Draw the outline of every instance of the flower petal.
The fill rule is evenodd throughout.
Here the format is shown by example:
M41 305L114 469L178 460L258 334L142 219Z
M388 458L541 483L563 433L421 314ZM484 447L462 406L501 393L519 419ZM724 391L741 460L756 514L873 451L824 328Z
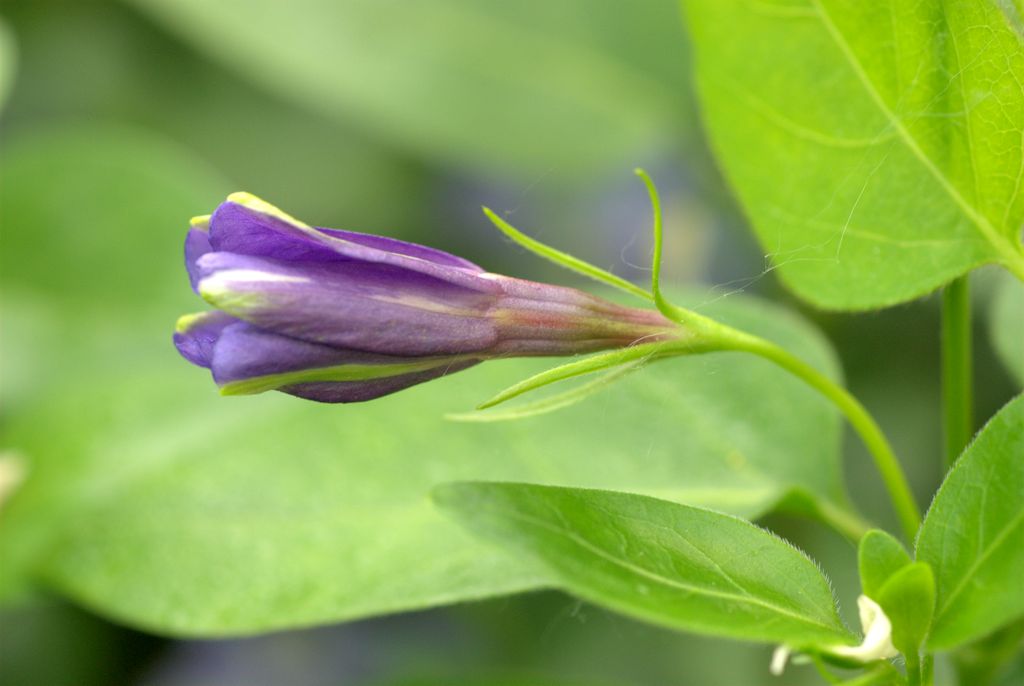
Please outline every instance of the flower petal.
M451 269L473 273L484 271L480 267L466 260L439 250L390 238L342 230L314 228L294 218L275 207L247 193L235 193L216 209L211 221L211 241L215 250L286 260L329 260L343 258L397 264L413 270L440 276Z
M261 328L298 339L345 348L402 356L442 355L478 352L492 347L498 338L494 323L487 315L494 297L387 264L357 262L329 265L303 265L215 251L200 258L200 294L212 305Z
M403 358L330 347L293 339L265 331L245 323L237 323L225 328L214 349L212 368L214 378L225 394L246 394L277 390L308 399L334 403L370 400L475 365L479 360L471 359Z
M174 343L180 354L193 364L206 368L210 368L214 345L226 327L239 321L235 318L222 312L213 311L187 315L179 318L173 338Z
M212 251L208 230L209 216L194 217L190 223L190 229L186 237L184 250L186 267L193 291L198 292L197 284L199 277L196 262L202 255Z

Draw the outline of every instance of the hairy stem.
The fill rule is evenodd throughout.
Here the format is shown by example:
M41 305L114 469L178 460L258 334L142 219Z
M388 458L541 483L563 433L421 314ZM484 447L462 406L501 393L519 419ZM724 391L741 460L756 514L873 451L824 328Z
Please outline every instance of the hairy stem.
M767 359L800 378L827 398L842 412L869 450L886 487L908 542L913 543L920 524L920 514L901 466L886 438L870 414L850 393L817 370L774 343L721 324L694 312L674 305L666 300L660 291L660 277L663 237L663 230L660 200L654 183L645 171L639 168L635 171L647 188L652 205L654 248L652 258L651 294L658 309L664 316L696 334L701 341L702 353L717 350L733 350L749 352Z
M908 542L913 542L920 524L920 513L902 468L883 432L862 404L845 389L811 366L777 345L768 341L714 322L694 313L665 303L662 312L689 327L704 329L704 334L717 340L709 347L713 349L744 351L763 357L798 377L827 398L841 411L869 451L881 476Z
M782 348L770 342L755 338L737 347L765 358L796 375L831 401L844 415L870 452L885 485L907 540L913 542L920 524L920 514L901 466L884 434L864 406L846 390L812 367Z
M942 366L944 419L947 468L951 466L969 442L974 428L972 386L971 318L968 275L964 275L950 283L943 292L942 305Z

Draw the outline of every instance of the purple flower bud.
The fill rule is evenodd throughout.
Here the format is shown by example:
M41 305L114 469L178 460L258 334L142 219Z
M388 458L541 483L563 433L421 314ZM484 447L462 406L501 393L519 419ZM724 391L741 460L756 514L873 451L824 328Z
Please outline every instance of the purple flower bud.
M238 394L276 390L323 402L354 402L372 399L497 357L569 355L678 337L679 329L655 311L626 308L576 290L488 273L470 262L441 251L380 236L310 227L249 194L235 193L209 217L194 218L185 243L186 265L193 288L218 311L182 317L173 338L181 354L193 363L210 369L223 394Z

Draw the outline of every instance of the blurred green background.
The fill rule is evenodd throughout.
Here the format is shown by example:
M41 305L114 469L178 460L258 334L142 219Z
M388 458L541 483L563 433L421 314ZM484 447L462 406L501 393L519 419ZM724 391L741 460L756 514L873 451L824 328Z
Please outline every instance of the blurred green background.
M701 284L709 300L740 291L761 294L802 310L825 330L843 361L850 388L873 410L908 464L923 504L941 479L936 298L877 313L844 315L809 312L779 288L713 163L691 93L685 32L674 0L584 0L260 1L148 0L6 0L0 13L0 155L0 309L0 427L5 458L19 453L26 421L69 455L94 438L66 407L50 424L48 409L66 397L83 398L154 366L196 376L195 389L211 389L173 350L169 335L176 316L198 308L182 270L181 244L189 216L206 213L234 189L252 191L311 223L391 235L455 251L493 271L576 285L578 280L514 248L492 230L478 209L486 203L531 234L630 278L644 279L650 247L646 193L630 172L635 165L652 171L668 203L666 274L678 284ZM543 593L250 639L176 641L125 628L36 589L8 593L0 619L0 684L521 684L802 684L816 679L803 668L769 682L767 649L675 634L621 619L557 593ZM847 609L857 593L853 547L816 524L775 516L767 523L821 559ZM850 492L869 517L888 522L889 512L862 449L848 436L845 453ZM1014 390L994 358L978 318L977 355L978 417L988 417ZM134 408L94 406L89 412L135 412L133 440L156 442L143 393ZM980 273L974 295L980 303L989 298L991 275Z

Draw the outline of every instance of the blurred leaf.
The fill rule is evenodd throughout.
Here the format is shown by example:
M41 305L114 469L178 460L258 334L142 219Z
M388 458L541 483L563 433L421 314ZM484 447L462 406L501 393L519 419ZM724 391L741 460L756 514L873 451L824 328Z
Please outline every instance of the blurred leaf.
M182 238L189 216L215 206L229 186L215 171L166 140L135 129L112 126L47 127L9 141L0 160L0 225L4 226L3 248L0 252L0 285L4 292L4 326L0 328L0 370L4 385L0 417L10 412L14 404L46 389L47 383L88 372L98 356L116 364L128 361L135 353L123 347L122 334L141 313L171 322L191 299L182 272Z
M951 470L936 496L922 526L917 543L917 558L930 564L936 574L937 600L934 623L928 643L930 649L949 649L985 635L1024 613L1024 595L1021 591L1020 571L1024 566L1024 447L1024 396L1019 396L1004 407L982 430Z
M892 641L896 649L915 660L920 646L928 632L935 607L936 590L934 576L930 567L925 563L914 561L896 572L886 581L878 591L877 600L892 624Z
M557 413L509 423L452 425L441 417L447 411L466 409L509 382L539 369L550 361L499 361L367 404L325 407L276 394L232 400L219 397L205 373L176 358L166 331L141 322L115 344L121 355L107 364L92 363L91 377L58 391L10 420L7 442L31 460L31 475L0 521L0 550L6 587L16 586L18 573L36 569L72 597L108 615L162 632L211 635L248 632L335 621L516 591L543 583L532 565L481 546L433 511L425 495L434 484L451 480L498 479L625 489L756 517L792 491L842 503L838 457L839 425L834 411L812 391L761 359L729 353L669 361L620 381L611 392ZM828 348L812 328L770 305L738 296L703 307L701 311L783 343L823 369L836 373Z
M495 0L424 0L412 2L301 0L283 4L275 1L131 0L198 48L268 89L346 121L355 121L383 138L431 159L468 165L482 171L510 170L527 174L543 173L558 165L560 174L590 173L604 165L623 165L640 151L664 144L679 125L686 57L673 3L662 0L635 1L625 13L618 2L595 3L591 0L551 3L541 0L512 3Z
M912 563L909 553L896 538L884 531L876 529L870 531L861 538L858 547L858 564L863 594L877 601L879 591L888 579L896 572Z
M10 4L10 21L18 36L21 55L17 91L5 116L9 143L44 120L64 117L82 120L125 122L157 131L201 155L234 182L231 190L246 190L304 210L305 216L327 225L374 231L402 231L407 236L424 235L429 225L422 220L427 186L425 171L390 146L375 144L335 119L315 113L266 92L204 58L123 3L54 0L45 7L30 1ZM432 238L455 230L430 226Z
M1024 387L1024 284L1008 275L1003 275L991 305L989 326L991 339L998 355L1006 367L1016 378L1018 385Z
M982 263L999 261L1024 280L1024 258L1019 233L1024 214L1024 152L1020 144L1024 129L1024 44L995 3L900 0L884 4L841 0L690 0L683 2L691 31L705 124L725 170L784 281L806 300L828 308L858 309L890 305L920 296Z
M228 184L215 171L173 144L143 131L114 126L42 130L7 144L0 166L0 225L4 225L4 248L0 255L0 281L5 289L60 301L69 312L85 307L91 313L129 307L138 309L183 302L182 243L189 216L207 212L223 199Z
M15 79L18 54L14 36L4 19L0 16L0 111L2 111Z
M739 518L633 494L519 484L482 482L446 484L434 489L434 501L468 530L511 552L538 560L561 588L592 602L656 624L698 633L799 646L835 645L853 638L839 618L830 585L813 561L782 539Z

